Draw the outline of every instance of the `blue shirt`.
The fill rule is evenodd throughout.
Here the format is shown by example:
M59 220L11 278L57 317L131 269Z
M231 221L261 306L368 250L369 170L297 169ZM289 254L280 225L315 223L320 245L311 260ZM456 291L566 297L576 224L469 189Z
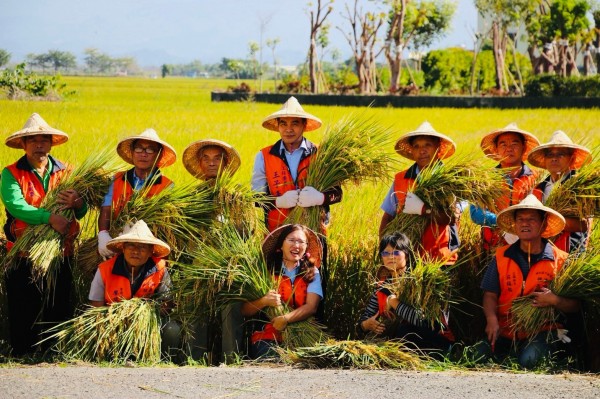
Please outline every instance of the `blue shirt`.
M252 174L251 186L252 190L260 192L268 193L268 184L266 174L264 157L262 151L259 151L255 158ZM308 149L306 142L306 138L303 138L300 147L291 152L287 151L282 141L280 142L279 153L284 155L289 167L289 170L294 181L296 180L298 173L298 167L301 160L302 156Z
M383 202L380 207L384 212L391 216L395 216L397 211L398 203L398 199L395 193L394 186L394 181L392 184ZM417 177L420 171L416 163L411 167L413 173L409 173L415 178Z
M107 206L108 207L112 206L112 202L114 189L114 177L110 185L107 193L104 198L103 202L101 206L103 207ZM144 185L147 179L142 179L138 177L134 172L133 175L133 190L136 191L140 190ZM155 175L148 175L149 178L153 177Z
M321 282L321 278L318 269L316 269L314 279L308 284L307 289L307 293L313 293L319 295L322 300L323 294ZM287 276L293 284L297 275L301 269L299 265L292 270L289 270L282 262L281 274Z

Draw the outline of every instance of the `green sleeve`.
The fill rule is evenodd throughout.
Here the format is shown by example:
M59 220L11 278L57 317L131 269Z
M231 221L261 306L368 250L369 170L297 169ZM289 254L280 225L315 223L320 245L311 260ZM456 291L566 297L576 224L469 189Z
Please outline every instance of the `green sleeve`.
M28 224L35 225L44 224L48 224L51 213L42 208L37 208L27 203L23 196L21 188L11 172L6 168L4 168L1 175L0 188L0 195L7 211L17 219L21 220Z
M78 220L84 217L88 210L88 206L87 203L84 202L84 203L81 209L77 210L75 210L75 216Z

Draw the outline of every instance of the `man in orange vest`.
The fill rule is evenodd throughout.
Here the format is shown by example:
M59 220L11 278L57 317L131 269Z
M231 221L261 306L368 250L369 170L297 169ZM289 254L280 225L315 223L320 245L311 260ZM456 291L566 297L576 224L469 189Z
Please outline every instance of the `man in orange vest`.
M2 174L0 191L7 215L4 231L8 241L7 246L9 250L28 225L48 224L60 234L70 233L66 243L72 243L75 238L70 236L78 227L78 223L59 214L52 213L40 207L47 193L56 187L69 170L68 166L49 155L52 147L65 143L69 139L67 134L48 125L38 114L33 113L22 129L10 135L5 142L8 147L25 150L25 155L15 163L3 169ZM66 245L64 253L64 260L60 265L53 284L49 285L46 281L34 281L31 263L25 254L19 257L16 264L10 265L5 276L7 293L10 340L14 355L19 356L34 351L33 345L40 340L40 328L36 321L51 322L58 322L66 320L72 316L72 306L70 298L72 278L71 269L72 245ZM75 190L69 189L58 193L58 202L66 209L73 209L77 219L82 218L87 211L87 206Z
M531 133L518 128L516 124L512 123L504 128L492 132L483 137L480 146L485 155L499 162L497 166L505 171L506 183L506 195L496 200L496 208L500 211L517 204L532 192L537 174L524 163L528 155L533 148L539 145L539 140ZM497 215L489 210L479 208L471 203L470 208L470 216L473 222L482 226L482 232L483 246L486 251L490 251L499 245L510 244L516 241L517 237L506 232L501 237L496 226Z
M528 156L529 163L537 167L545 169L550 173L546 179L535 187L533 192L540 201L545 204L554 186L563 182L573 177L578 169L592 160L590 150L575 143L561 130L554 132L550 141L533 149ZM577 252L585 250L587 244L592 222L591 218L586 218L579 215L564 215L566 222L565 230L554 240L554 244L560 249L566 252Z
M577 312L580 307L579 301L554 294L547 286L564 264L568 254L553 246L547 239L560 233L565 225L565 220L559 213L544 205L531 193L520 203L507 208L498 214L497 223L502 230L515 235L519 238L515 243L498 248L494 257L487 269L481 284L483 291L483 308L487 323L485 330L488 342L478 344L479 353L487 357L494 353L501 356L511 353L516 355L521 366L527 368L535 367L554 350L552 343L557 341L557 337L564 342L570 341L563 330L556 330L556 324L550 324L534 336L530 336L522 331L515 331L512 327L510 310L513 300L519 297L530 296L532 307L553 307L562 312L569 313ZM550 340L547 334L552 334Z
M424 122L414 131L407 133L400 137L395 146L396 152L402 156L415 162L410 168L398 173L383 202L381 208L384 212L380 223L379 234L383 236L389 223L394 219L398 212L420 215L430 221L425 229L419 246L421 255L427 255L436 259L444 259L450 264L456 263L457 257L456 251L459 246L458 230L455 218L450 218L443 212L432 212L412 190L419 173L429 167L435 167L436 162L443 160L454 154L456 146L450 138L436 131L428 122Z
M99 265L90 288L89 299L91 305L98 307L133 298L150 298L161 296L161 299L166 299L171 287L171 281L164 258L170 253L170 247L164 242L154 237L152 233L144 221L140 220L131 226L126 226L122 234L107 243L107 248L117 254ZM164 352L169 348L178 348L180 339L180 328L177 323L170 321L161 328Z
M283 224L291 209L297 206L304 207L323 206L325 210L325 219L322 225L327 226L329 219L329 206L342 200L342 191L340 187L336 187L321 193L313 187L304 185L310 163L317 151L317 147L304 137L304 133L319 128L322 124L320 119L304 111L295 97L290 97L283 105L281 109L265 118L262 124L266 129L279 132L281 139L273 145L262 149L256 156L252 176L252 189L259 192L264 192L276 198L266 211L266 223L268 230L272 231Z
M117 146L117 152L122 159L128 163L134 165L130 170L116 174L103 201L98 221L99 232L98 237L98 252L104 258L112 257L113 253L105 246L112 238L109 232L111 222L121 211L135 190L147 190L146 196L150 197L173 185L172 181L162 174L159 168L172 165L176 160L176 152L168 143L160 139L154 129L147 129L139 135L131 136L121 140Z

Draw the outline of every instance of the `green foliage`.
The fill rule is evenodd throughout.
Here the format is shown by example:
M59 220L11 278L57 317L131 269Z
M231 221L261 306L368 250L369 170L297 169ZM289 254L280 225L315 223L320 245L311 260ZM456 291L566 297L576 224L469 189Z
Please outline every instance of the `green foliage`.
M25 69L26 63L21 63L13 69L5 69L0 75L0 89L6 91L8 99L21 99L29 97L35 97L49 99L59 99L63 96L73 95L75 91L66 91L66 83L62 82L60 75L56 75L47 77L39 76L32 72L27 72Z
M5 65L10 61L11 55L9 52L3 49L0 49L0 67L4 66Z
M52 68L56 73L60 69L71 69L77 67L76 58L72 53L64 51L55 50L51 50L46 53L40 54L28 54L27 59L30 66L42 68L43 71L47 68Z
M406 33L414 32L413 41L410 47L417 48L424 48L429 46L438 39L444 36L449 28L453 16L456 9L456 3L445 0L433 0L425 1L423 0L415 3L408 1L404 24Z
M600 97L600 76L597 75L588 77L579 76L565 77L554 75L538 75L529 80L525 86L525 92L527 96L536 97L550 97L554 96L579 97Z

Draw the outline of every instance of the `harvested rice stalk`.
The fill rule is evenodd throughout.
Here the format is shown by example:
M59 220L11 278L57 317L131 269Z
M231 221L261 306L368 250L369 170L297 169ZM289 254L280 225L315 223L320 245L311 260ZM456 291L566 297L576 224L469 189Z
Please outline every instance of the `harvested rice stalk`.
M455 214L457 202L464 201L495 211L496 207L495 200L503 195L505 188L505 181L501 169L485 167L482 163L468 160L465 155L461 156L457 155L444 162L437 162L421 171L414 183L412 190L426 205L439 215L445 214L451 217ZM412 242L419 242L428 221L428 218L398 212L396 216L387 226L386 232L390 233L400 231L407 235Z
M243 236L232 225L227 225L221 230L215 231L212 243L202 243L191 253L192 263L176 262L174 264L180 271L181 275L178 281L181 291L178 296L188 303L222 308L230 303L244 301L252 301L261 298L271 290L278 290L277 281L273 276L263 256L259 240L254 236L245 241ZM289 347L308 346L327 338L320 325L311 318L307 320L290 324L283 334L284 345ZM289 309L286 304L279 308L268 307L264 310L270 318L287 313Z
M587 251L577 255L571 255L552 281L548 283L548 288L557 295L565 297L578 299L584 301L598 301L600 297L600 246L590 246ZM553 307L538 308L531 306L531 298L528 296L515 299L511 305L512 327L515 331L524 331L530 335L540 331L544 325L556 323L560 312Z
M389 148L393 145L391 140L393 136L389 129L381 126L371 117L362 117L358 115L352 115L343 119L326 131L317 153L308 170L306 185L311 186L322 192L322 191L351 182L358 184L366 180L374 181L388 179L395 159L383 149ZM291 212L286 223L301 223L316 231L321 231L321 215L323 211L323 207L314 207L306 208L296 207Z
M386 285L391 291L397 295L399 301L421 311L423 319L431 322L432 328L435 322L441 321L442 313L447 310L451 299L452 281L450 270L458 266L458 264L451 266L446 266L443 260L431 260L415 256L415 263L413 267L402 275L394 279L390 283Z
M73 210L62 210L61 205L57 203L57 194L64 190L71 189L77 191L90 208L99 207L111 181L111 177L119 167L121 163L112 151L107 150L89 157L79 166L65 176L56 187L49 191L43 201L40 207L54 213L60 214L72 220L76 219ZM66 237L59 234L48 224L29 226L15 244L5 259L4 265L9 268L14 262L15 257L22 253L27 253L32 263L32 274L36 280L47 278L48 285L52 286L56 277L57 268L63 258L63 251L66 240L73 239L72 235L79 232L71 230Z
M422 361L414 352L407 348L399 341L386 341L379 343L366 343L359 341L339 341L330 340L312 347L301 347L293 350L279 348L278 351L281 357L285 362L305 368L326 368L359 369L387 369L420 370L424 368Z
M129 360L145 363L156 363L160 361L161 351L161 336L160 303L152 300L133 298L102 307L89 307L79 316L55 326L47 331L51 335L44 340L56 340L53 349L66 358L91 362L105 362L123 363Z
M554 185L550 194L545 203L545 205L559 212L564 216L584 219L590 217L600 217L600 161L596 161L581 168L576 174L564 181Z

